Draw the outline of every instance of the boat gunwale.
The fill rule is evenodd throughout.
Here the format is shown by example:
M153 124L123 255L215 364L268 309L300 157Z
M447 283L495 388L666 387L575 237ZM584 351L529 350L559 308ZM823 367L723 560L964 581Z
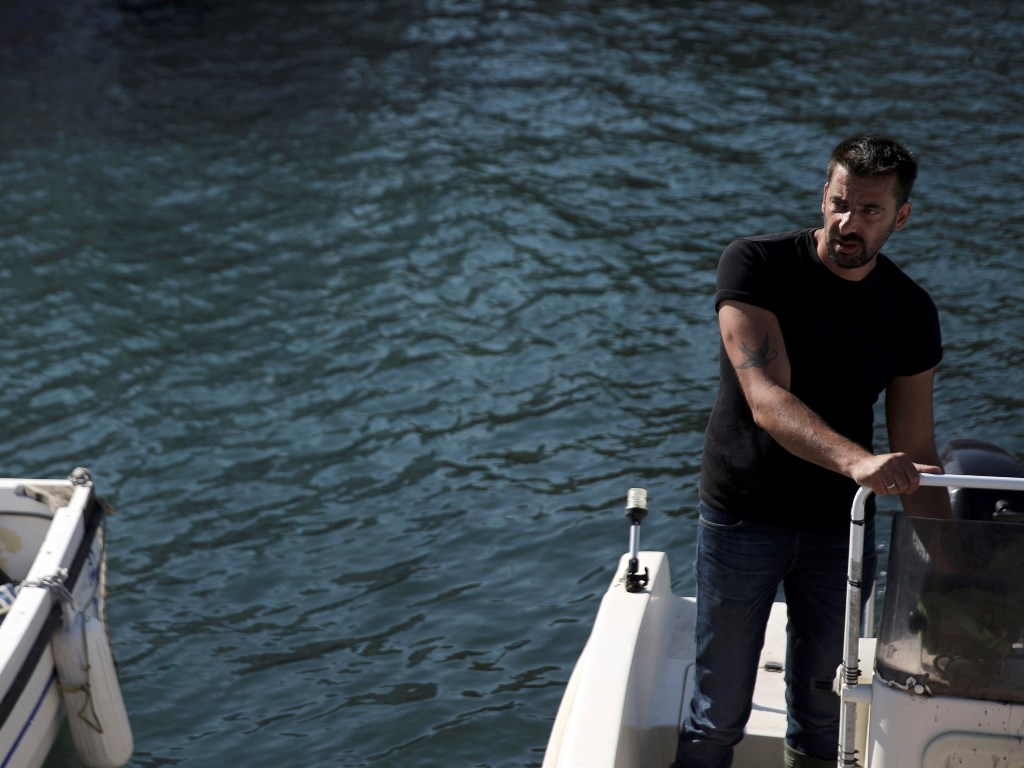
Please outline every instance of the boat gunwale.
M46 615L31 641L32 645L21 661L19 668L0 699L0 727L4 726L26 689L39 663L50 643L54 632L62 620L60 600L53 599L48 590L43 600L49 602L48 608L44 608ZM105 511L102 503L96 498L93 487L82 488L88 495L84 502L78 502L80 510L77 514L82 526L82 536L67 567L66 585L72 593L77 585ZM71 484L52 481L35 481L39 484L64 485ZM40 546L40 552L34 563L38 563L39 556L44 554L43 549L44 539ZM62 562L66 559L67 549L59 556ZM0 490L5 486L5 481L0 479ZM76 503L74 496L67 507ZM0 622L0 633L4 626ZM28 483L20 481L15 485ZM29 627L38 622L30 622Z

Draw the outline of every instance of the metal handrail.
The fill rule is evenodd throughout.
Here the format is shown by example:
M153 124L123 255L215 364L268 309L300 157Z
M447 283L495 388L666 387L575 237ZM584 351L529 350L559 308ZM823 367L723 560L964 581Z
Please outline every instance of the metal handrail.
M855 495L851 510L851 528L849 548L846 617L846 633L841 671L842 675L840 737L838 760L838 768L854 768L859 765L856 754L856 699L850 692L857 686L860 675L858 652L860 633L860 619L863 565L864 525L866 503L872 492L869 488L860 487ZM1024 478L970 475L936 474L920 474L920 486L932 486L991 490L1024 491Z

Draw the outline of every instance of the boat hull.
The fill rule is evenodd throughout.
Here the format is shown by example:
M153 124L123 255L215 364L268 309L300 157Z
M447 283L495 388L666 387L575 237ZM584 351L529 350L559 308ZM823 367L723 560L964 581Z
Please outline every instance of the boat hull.
M847 579L846 635L835 683L841 710L837 766L879 768L1024 768L1024 607L1020 563L1024 553L1024 470L1004 461L994 466L1006 475L921 475L921 486L949 487L953 516L894 518L881 626L875 638L873 589L863 583L863 523L869 490L859 489L852 505ZM667 558L663 552L639 552L632 522L630 553L621 557L616 575L602 600L590 637L572 674L555 721L542 768L663 768L673 762L677 735L693 695L695 599L673 596ZM784 668L786 656L786 606L778 602L772 608L755 683L752 712L734 755L734 768L782 768L784 744L787 727ZM983 471L992 449L975 441L965 446L985 459L975 471ZM649 572L649 583L643 584L636 566ZM645 499L633 489L626 499Z
M61 599L51 580L61 576L78 609L102 620L104 592L103 506L94 498L92 486L52 480L0 480L0 568L20 585L17 598L0 624L0 766L7 768L37 768L43 764L61 728L65 713L50 640L62 621ZM25 488L67 496L66 503L41 500L24 494Z
M696 607L694 598L673 595L668 560L664 552L641 551L639 560L649 572L649 584L643 592L627 592L624 578L630 555L623 555L616 575L602 600L591 634L571 676L556 717L542 768L666 768L674 759L679 729L692 693L695 653L693 635ZM734 757L734 768L782 768L786 723L785 684L782 672L786 643L786 614L783 602L774 604L760 661L752 714Z

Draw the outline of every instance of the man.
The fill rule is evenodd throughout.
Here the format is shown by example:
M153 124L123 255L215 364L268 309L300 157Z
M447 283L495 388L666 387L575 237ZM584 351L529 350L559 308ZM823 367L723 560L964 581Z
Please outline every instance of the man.
M823 228L737 240L726 249L720 261L715 299L722 339L719 393L705 434L697 556L696 689L680 735L675 768L727 768L750 713L753 687L767 620L779 583L784 587L789 620L786 674L789 717L785 759L788 766L833 766L837 757L839 700L831 688L843 647L849 512L858 484L880 495L900 495L907 514L949 516L949 498L943 488L918 489L920 472L942 472L934 435L932 392L934 370L942 356L938 314L929 295L880 252L889 235L904 228L911 213L910 193L917 174L916 161L904 146L884 138L862 136L843 141L831 154L822 200ZM884 391L889 453L873 453L873 405ZM873 578L875 565L872 507L865 530L865 581Z

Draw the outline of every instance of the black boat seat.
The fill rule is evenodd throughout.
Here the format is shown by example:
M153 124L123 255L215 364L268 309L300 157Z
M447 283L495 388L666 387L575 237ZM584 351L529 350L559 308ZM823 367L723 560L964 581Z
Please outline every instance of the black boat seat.
M1011 477L1024 477L1024 464L1000 447L984 441L971 439L958 439L950 442L941 455L946 474ZM1024 492L977 489L973 488L949 488L953 517L962 520L992 520L998 505L1017 513L1024 513Z

